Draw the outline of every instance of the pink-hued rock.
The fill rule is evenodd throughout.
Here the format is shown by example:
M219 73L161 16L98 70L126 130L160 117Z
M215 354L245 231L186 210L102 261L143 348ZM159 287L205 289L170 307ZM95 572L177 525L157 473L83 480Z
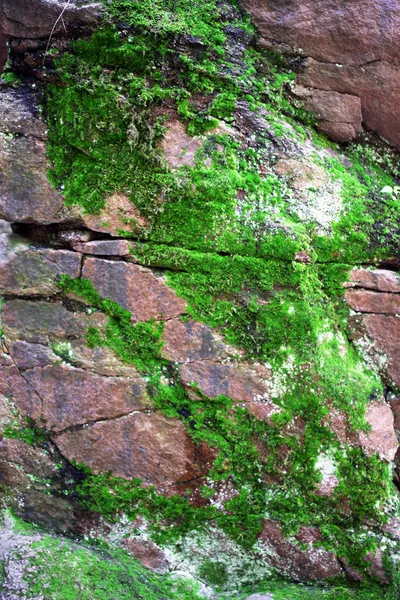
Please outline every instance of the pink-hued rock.
M184 385L190 388L193 382L197 383L201 391L207 396L211 398L215 398L221 395L227 396L238 402L244 403L270 399L271 395L270 390L270 385L271 371L262 365L252 365L245 363L223 363L204 360L205 361L183 364L179 368L179 373Z
M396 272L382 269L377 269L373 270L361 268L359 269L353 269L349 275L349 282L345 283L347 287L357 287L381 292L400 293L400 277Z
M15 366L9 367L0 367L0 375L1 381L0 394L5 396L9 399L12 399L13 404L22 418L29 417L39 423L42 415L42 402L40 397L21 374Z
M2 234L0 238L0 288L3 294L16 296L29 295L51 295L60 292L57 282L60 274L66 274L73 278L78 277L80 273L81 258L79 254L64 250L43 249L29 245L25 239L14 235Z
M157 573L163 574L169 571L169 563L162 549L150 540L142 539L138 537L132 537L125 540L123 544L129 554L136 558L143 566Z
M363 323L369 336L373 341L376 348L387 356L388 360L388 364L386 370L387 375L396 385L400 385L400 318L387 315L372 314L364 316Z
M345 142L354 138L362 129L362 120L361 103L360 98L354 95L344 94L332 91L317 90L297 85L293 92L297 98L302 99L306 109L315 113L319 121L319 128L336 141L341 142Z
M111 299L130 311L135 321L143 321L153 318L160 318L168 319L185 313L186 302L177 296L173 290L167 286L162 277L154 275L151 270L132 263L110 261L90 257L85 260L83 269L82 276L89 279L102 297Z
M305 551L285 538L278 524L272 520L266 519L260 537L263 549L263 558L269 565L295 580L300 581L305 581L323 579L338 576L342 574L342 568L339 562L333 553L327 551L322 548L313 546L312 542L318 540L318 536L314 536L314 531L309 539L309 547Z
M59 431L72 426L79 425L89 422L119 417L130 413L135 410L142 410L151 406L146 390L146 383L139 376L135 379L112 377L105 377L66 365L54 365L25 371L24 377L32 388L42 400L42 415L48 429Z
M400 295L383 292L377 292L369 290L359 289L348 289L345 294L346 300L349 305L354 311L359 312L394 315L400 314Z
M272 423L271 417L275 414L281 412L281 408L271 402L247 402L246 407L250 414L257 418L258 420L265 421L269 423Z
M105 233L115 236L120 236L122 231L128 230L131 233L139 233L147 228L149 224L146 218L141 215L131 200L125 195L121 193L114 193L105 199L105 205L99 214L86 214L81 217L85 226L94 231Z
M40 344L30 343L23 341L12 342L9 348L10 355L18 369L21 371L38 367L42 367L54 363L58 358L48 346Z
M126 240L95 240L85 243L78 242L72 244L73 249L84 254L106 256L120 256L122 257L130 255L130 243Z
M176 362L182 363L199 361L204 360L221 360L233 354L234 350L228 347L220 335L216 333L213 329L197 321L183 321L179 318L166 321L163 336L164 341L163 354L166 359Z
M63 455L69 460L75 460L85 463L97 473L111 471L116 477L131 478L141 478L146 485L154 485L158 491L167 494L175 493L177 483L183 483L206 474L211 466L201 455L201 449L195 446L186 433L184 425L180 421L169 419L158 413L147 414L142 412L136 412L131 415L112 420L100 422L80 429L63 433L53 438L53 440Z
M161 147L164 153L165 159L171 168L177 168L184 165L193 166L196 152L202 145L202 141L201 138L189 136L186 132L186 126L176 118L167 123L167 127L165 135L161 143Z
M400 86L400 43L398 33L400 22L400 11L397 2L374 0L361 0L340 5L329 0L307 0L300 2L293 0L243 0L243 7L249 11L261 33L264 45L292 54L309 57L305 69L297 79L301 85L309 87L312 93L316 90L357 96L361 100L362 122L400 148L400 124L397 117ZM331 121L328 133L344 141L347 132L349 142L355 131L345 123L333 126ZM317 113L324 106L316 104Z
M394 420L394 424L395 430L400 433L400 397L395 397L390 400L390 406L393 414Z
M394 429L394 417L389 405L384 402L372 402L367 406L366 419L372 429L368 432L359 431L359 438L362 449L367 455L378 454L380 458L389 462L394 460L398 447L399 447Z

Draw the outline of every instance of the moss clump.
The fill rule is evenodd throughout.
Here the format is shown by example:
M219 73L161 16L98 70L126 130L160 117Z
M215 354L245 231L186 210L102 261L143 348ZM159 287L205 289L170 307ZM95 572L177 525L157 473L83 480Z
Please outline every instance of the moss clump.
M29 560L29 567L25 573L26 590L25 597L34 599L39 597L45 600L159 600L200 600L196 584L183 580L172 580L165 576L159 576L146 569L122 550L97 551L65 540L61 541L49 535L32 544L33 552Z
M204 488L204 497L210 501L200 508L191 506L190 497L162 497L152 488L145 488L140 480L126 481L107 474L95 475L82 466L84 477L76 489L86 507L112 518L121 511L133 520L139 513L149 520L151 533L159 543L170 543L193 530L215 523L233 539L245 548L251 548L256 541L266 514L278 520L287 534L296 535L301 524L319 526L324 536L322 544L361 568L367 567L362 557L377 546L377 539L371 535L365 542L365 518L381 523L387 518L383 510L391 492L388 468L375 457L366 457L358 450L344 447L330 430L326 420L332 403L348 413L349 422L354 428L365 427L363 412L370 394L379 384L373 376L361 368L357 356L351 352L339 359L341 339L329 336L315 347L311 344L306 355L298 355L298 361L288 366L278 356L276 366L280 365L286 388L275 400L280 409L270 423L258 420L227 397L207 398L195 384L189 397L188 391L181 383L177 369L161 357L160 337L137 337L129 313L106 299L101 299L89 281L63 277L60 283L64 291L79 294L113 319L112 334L94 331L88 331L91 344L109 345L126 361L136 365L149 379L148 390L156 407L169 417L180 419L185 424L189 434L196 443L205 443L218 450L218 455L208 475L208 484ZM320 454L331 454L337 464L338 487L332 497L321 496L316 493L320 475L316 467ZM218 482L228 480L233 481L238 493L219 508L212 501ZM298 418L307 424L302 432L290 429ZM319 315L313 304L313 319ZM346 509L349 502L352 509L350 517ZM323 306L324 320L328 309Z
M6 425L2 433L5 438L18 439L32 446L45 442L50 438L50 432L46 428L39 425L29 417L27 417L25 426Z

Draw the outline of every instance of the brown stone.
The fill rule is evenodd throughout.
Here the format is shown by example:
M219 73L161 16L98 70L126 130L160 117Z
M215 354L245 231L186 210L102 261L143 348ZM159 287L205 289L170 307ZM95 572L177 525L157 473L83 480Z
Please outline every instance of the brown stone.
M169 419L158 413L148 414L136 412L131 415L108 421L99 422L77 430L66 432L54 437L54 441L66 459L85 463L97 473L111 471L116 477L131 478L141 478L146 485L154 485L159 492L166 494L174 493L176 489L174 484L188 481L207 473L211 465L201 463L201 455L197 463L197 450L185 431L184 424L176 420Z
M2 392L6 397L12 399L13 404L17 409L22 417L28 417L41 424L42 406L41 398L32 388L16 367L11 367L2 367L0 372Z
M395 272L382 269L377 269L373 270L360 268L361 269L353 269L349 275L349 282L345 283L347 287L358 287L381 292L400 293L400 276Z
M226 345L221 336L216 333L213 329L203 324L196 321L182 321L178 318L166 321L163 336L164 342L163 355L169 360L176 362L183 363L204 360L221 360L232 354L233 350Z
M84 254L106 256L129 256L131 246L129 242L125 240L95 240L85 243L78 242L72 244L73 249Z
M167 123L167 130L161 143L161 147L164 153L167 162L171 168L178 168L185 165L193 166L196 152L202 145L202 138L189 136L186 132L186 126L177 119L173 119Z
M15 364L20 371L37 367L42 367L53 363L57 360L57 356L52 351L49 347L41 344L30 343L23 341L16 341L11 344L9 350L12 358Z
M318 188L328 183L328 177L325 169L317 165L310 164L296 159L289 158L287 159L280 159L275 166L275 170L280 174L290 176L292 179L292 187L297 190L306 190L310 188Z
M83 26L94 25L102 14L102 5L98 2L72 0L66 4L60 0L29 0L2 0L0 7L0 23L3 33L10 36L20 38L46 38L51 34L56 35L60 33L65 33L65 29L72 26ZM62 20L60 17L62 12Z
M86 316L85 313L75 313L68 311L60 302L49 302L17 299L7 301L4 305L2 313L2 323L7 340L18 341L22 340L36 344L47 344L50 335L64 340L67 334L69 339L85 335L86 331L84 320Z
M0 129L2 133L16 134L26 136L32 136L42 139L46 139L46 128L45 124L40 118L39 108L32 94L29 89L20 87L20 88L10 90L8 89L0 91L0 112L1 118Z
M350 307L357 312L378 313L393 315L400 314L400 295L383 292L378 292L361 289L348 289L345 294L346 300Z
M374 346L380 351L386 354L388 361L388 365L386 370L388 376L396 385L400 385L400 319L396 317L387 315L372 314L364 316L363 321L364 325L369 336L374 342Z
M265 421L269 423L273 423L271 417L275 414L281 412L281 408L271 402L247 402L246 406L250 414L257 418L259 420Z
M345 142L354 138L362 129L362 123L361 102L358 96L326 90L316 90L297 85L293 92L297 97L303 100L306 109L315 113L320 122L319 127L332 138L339 142Z
M147 228L149 224L146 218L142 216L132 202L126 195L119 193L115 193L105 199L105 206L98 215L85 214L82 218L84 224L91 230L109 234L115 236L119 236L123 230L127 230L133 233L137 233Z
M32 247L25 239L18 236L4 234L0 236L0 286L3 294L20 296L25 295L50 295L60 292L57 282L60 274L66 274L73 278L78 277L80 273L81 258L79 254L64 250L43 249Z
M394 460L398 448L398 444L394 428L394 417L389 405L384 402L371 402L367 407L366 416L366 420L370 425L372 429L368 432L359 431L359 438L362 449L368 456L377 453L381 459L389 462Z
M400 433L400 397L395 397L390 400L390 406L393 413L394 421L394 426L396 430Z
M161 318L168 319L179 315L185 312L186 302L177 296L173 290L169 288L162 277L156 275L149 269L134 264L122 262L116 262L93 258L85 259L82 276L90 280L101 296L111 299L130 311L135 321L143 321L153 318Z
M166 573L169 569L169 563L163 551L154 542L136 537L132 537L124 541L124 546L130 555L134 557L145 567L153 571L161 574Z
M47 224L72 220L65 208L63 198L60 193L53 189L47 177L49 166L46 157L45 143L37 138L31 137L9 137L3 134L0 138L0 218L13 222L20 222L31 223L36 222Z
M297 581L309 581L322 579L338 576L342 574L342 569L337 559L333 553L327 551L320 547L315 547L312 542L316 541L314 528L312 528L309 546L305 551L300 549L295 543L291 542L284 537L278 524L272 520L266 519L264 523L260 538L263 544L263 559L274 568L279 570L280 573L288 576ZM305 535L304 526L302 529L302 535Z
M400 12L397 3L366 0L339 5L329 0L306 0L300 3L295 0L243 0L243 5L251 14L263 37L264 45L292 54L298 54L309 58L305 71L299 75L298 82L310 88L312 93L316 90L328 91L360 97L363 123L400 148L400 124L397 117L400 86L400 43L398 33L400 22ZM338 137L353 136L353 129L346 124L338 130L339 124L326 133L333 133ZM317 113L323 108L316 105Z
M72 426L94 421L114 418L126 415L135 410L142 410L151 405L147 395L145 382L139 376L135 379L111 377L105 377L66 365L53 365L27 371L24 375L25 379L42 400L42 415L48 429L59 431ZM14 400L18 407L18 397Z
M213 398L223 395L227 396L238 402L251 402L270 399L270 391L269 380L271 376L271 371L262 365L251 365L244 363L223 363L204 360L204 361L186 364L182 364L179 368L179 372L183 383L190 388L194 381L206 396Z

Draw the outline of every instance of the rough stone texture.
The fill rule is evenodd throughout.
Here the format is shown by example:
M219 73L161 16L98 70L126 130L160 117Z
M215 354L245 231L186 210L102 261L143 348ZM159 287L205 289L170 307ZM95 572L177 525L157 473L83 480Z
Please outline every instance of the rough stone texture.
M161 147L164 151L165 159L171 168L177 168L184 165L193 166L196 152L201 146L202 142L201 138L194 138L186 134L186 129L185 125L175 118L174 120L168 122L166 133L161 143Z
M65 27L94 25L102 12L101 3L82 0L73 0L68 3L58 0L38 0L34 2L27 2L23 0L2 0L0 8L0 27L4 35L20 38L45 38L52 33L56 35L65 32ZM60 17L62 12L62 20Z
M380 313L394 315L400 314L400 295L392 294L384 292L375 292L370 290L350 289L346 293L346 300L352 309L358 312L379 314Z
M119 237L122 231L128 229L131 233L135 231L139 232L148 226L148 222L146 218L142 216L127 196L120 193L115 193L105 199L105 206L98 215L85 214L82 217L83 222L89 229Z
M133 556L144 566L159 574L166 573L169 569L169 563L163 551L153 541L133 537L128 539L124 542L124 546L129 553Z
M73 242L72 246L75 251L90 255L109 256L119 256L124 257L129 255L130 253L131 244L125 240L96 240L94 241L90 241L86 243L78 242Z
M0 287L3 294L16 296L29 295L50 295L59 292L57 284L58 277L64 273L74 278L79 276L80 272L81 258L79 254L63 250L55 250L33 246L23 239L17 236L10 236L3 233L0 237Z
M270 399L271 394L270 389L269 380L271 373L269 369L262 365L250 365L246 363L223 363L204 360L204 361L186 364L182 364L179 368L179 373L184 384L190 388L192 382L196 382L203 393L207 396L213 398L224 395L243 403Z
M349 281L344 285L348 288L345 295L347 302L352 309L362 314L351 317L350 322L356 341L361 339L360 349L368 355L372 361L378 364L382 363L384 373L388 380L400 386L400 316L400 279L395 272L382 269L371 270L363 269L353 269L349 275Z
M290 54L298 54L309 58L305 70L298 79L299 83L310 88L313 94L321 91L334 92L333 101L337 93L350 95L361 101L362 121L371 128L400 148L400 125L397 118L397 108L400 86L400 44L398 34L400 22L400 10L397 2L370 0L351 1L340 6L331 0L310 0L300 3L295 0L273 0L266 2L259 0L243 0L243 5L251 14L262 35L264 44ZM355 132L339 123L337 127L332 127L329 133L336 137L351 139ZM315 106L317 113L321 111L325 101L323 97L320 102L316 101Z
M266 518L260 538L263 543L263 556L267 557L269 564L284 574L289 574L295 580L302 581L323 579L331 577L336 577L342 574L342 568L334 554L321 548L313 547L311 542L307 550L304 551L284 537L277 523ZM314 535L311 541L318 541Z
M273 596L270 594L261 594L255 593L257 594L252 594L252 595L247 597L246 600L273 600Z
M169 419L158 413L146 414L139 411L127 416L109 421L99 422L78 430L62 433L54 438L54 442L68 460L77 460L85 463L95 471L110 471L116 476L127 478L140 477L146 485L154 485L158 491L168 494L176 492L175 484L185 482L206 474L210 466L208 458L204 461L201 447L196 447L187 435L183 423Z
M362 129L362 123L361 102L359 98L353 95L345 94L336 92L319 90L312 89L297 85L293 92L296 97L303 100L305 108L315 113L319 121L319 128L325 133L337 142L345 142L354 138Z
M84 263L82 275L90 280L96 288L101 296L108 298L117 302L132 313L134 320L139 321L162 317L166 319L177 316L185 312L186 302L178 297L164 282L163 278L154 275L152 271L138 265L121 262L116 262L92 258L87 258Z
M368 456L376 453L383 459L389 462L394 460L398 448L398 444L394 428L394 418L393 413L389 405L383 402L372 402L367 406L366 419L372 428L368 433L359 432L360 443L363 450Z
M13 222L39 222L45 224L69 221L73 220L72 213L66 209L61 194L53 188L48 180L47 175L49 164L46 157L45 139L45 126L39 118L39 111L35 100L31 92L25 88L20 90L0 91L0 218Z
M180 363L191 363L196 361L211 360L222 360L233 354L235 350L227 345L220 336L211 328L201 323L194 321L183 321L179 318L166 321L163 336L164 341L163 354L166 359Z
M133 411L143 409L149 406L150 402L147 396L145 382L139 376L135 379L111 377L105 377L66 365L53 365L29 370L23 376L42 401L42 416L47 428L54 431L59 431L72 426L81 425L88 422L115 418ZM18 407L18 399L14 400Z
M368 270L370 269L353 269L349 275L349 281L346 285L353 287L357 287L382 292L400 293L400 276L395 272L382 269Z

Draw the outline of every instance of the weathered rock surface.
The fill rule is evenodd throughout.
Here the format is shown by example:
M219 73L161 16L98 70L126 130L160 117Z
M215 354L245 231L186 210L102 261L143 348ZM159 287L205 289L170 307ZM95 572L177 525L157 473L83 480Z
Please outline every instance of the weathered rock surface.
M25 296L32 295L41 296L56 294L59 290L57 283L59 276L64 273L72 277L78 277L80 273L81 259L79 254L63 250L55 250L47 248L34 247L26 240L17 236L10 236L6 234L0 234L0 287L4 295Z
M206 474L211 466L210 460L211 456L206 453L205 460L201 448L197 448L190 439L182 423L165 417L157 413L135 412L131 415L103 422L98 422L84 428L62 433L54 438L56 445L68 460L82 461L96 472L111 471L115 476L127 478L139 477L146 484L155 486L157 490L165 494L177 493L176 484L183 483Z
M359 314L353 315L350 320L355 341L362 352L378 365L389 380L399 386L400 381L400 347L399 343L400 337L400 310L399 277L395 272L382 269L371 270L363 269L355 269L350 272L349 281L344 285L348 288L345 295L347 302L351 308Z
M260 538L261 542L262 553L268 560L268 562L282 573L290 573L291 577L299 581L316 580L331 577L339 577L342 573L342 568L334 554L323 549L310 545L308 549L304 551L298 546L284 537L277 523L271 520L267 519L264 523ZM311 536L310 541L314 542L318 541L318 535L311 531Z
M65 208L64 202L61 194L50 185L47 175L50 166L46 156L45 139L46 135L44 122L39 118L39 109L32 92L27 89L23 88L18 90L0 91L0 217L11 222L37 222L46 224L72 221L72 213Z
M98 291L101 296L111 299L130 311L135 321L144 321L152 318L157 319L161 317L168 319L178 316L185 312L186 302L175 294L166 284L161 276L156 276L152 271L138 265L122 262L116 262L92 258L86 258L81 275L90 280Z
M308 87L311 100L306 103L320 115L330 103L333 109L337 106L339 94L344 94L355 107L361 105L362 121L368 127L376 131L396 146L400 148L400 128L397 117L397 102L400 86L400 45L397 33L400 21L398 2L382 2L378 0L362 0L358 2L349 2L340 7L330 0L310 0L300 3L293 0L273 0L267 3L257 0L243 0L243 6L249 11L260 31L265 45L279 49L287 54L297 54L308 59L298 80L301 85ZM349 127L349 111L338 112L334 121L325 121L322 117L321 128L334 138L343 141L350 141L360 128L361 120Z
M52 34L65 33L65 28L73 26L94 26L102 12L102 6L100 2L92 2L84 0L73 0L67 3L59 0L40 0L28 3L23 0L3 0L0 9L0 27L4 35L20 38L44 38Z

